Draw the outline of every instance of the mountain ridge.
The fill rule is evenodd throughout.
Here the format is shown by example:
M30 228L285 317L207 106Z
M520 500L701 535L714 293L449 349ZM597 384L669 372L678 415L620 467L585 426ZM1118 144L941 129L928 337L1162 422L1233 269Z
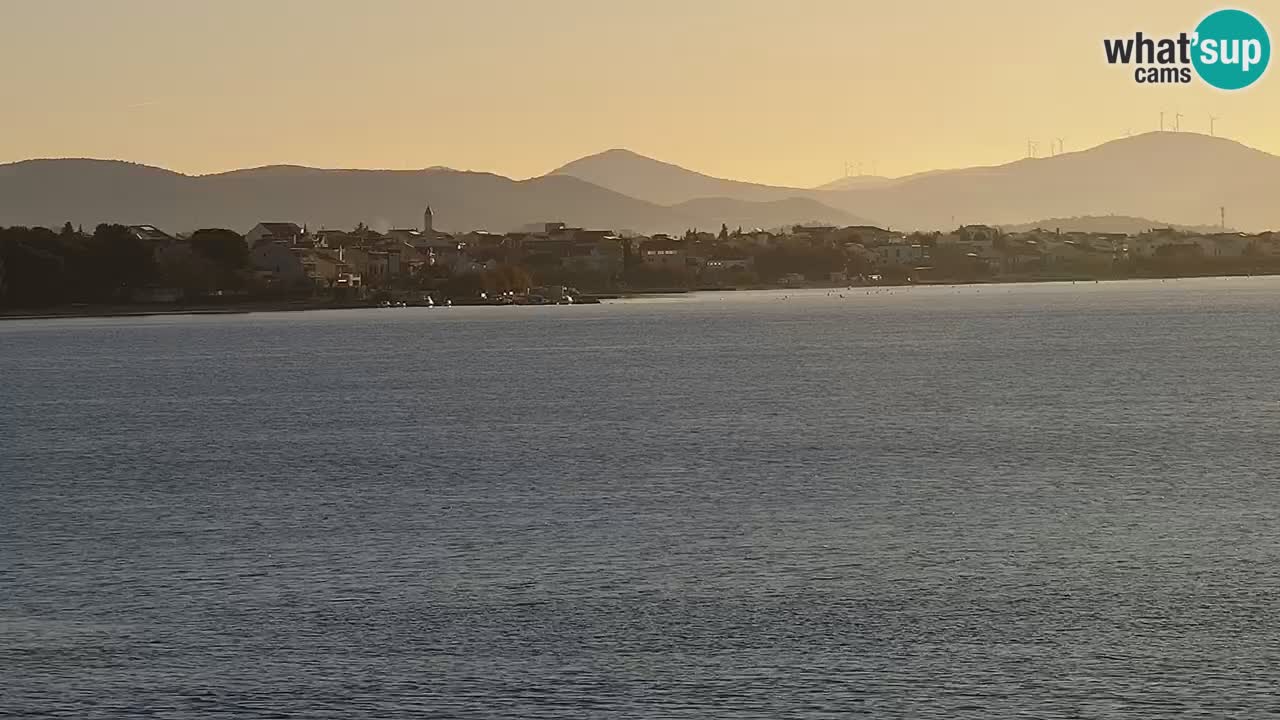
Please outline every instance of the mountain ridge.
M1120 215L1109 216L1083 216L1064 218L1046 218L1030 222L999 226L1001 230L1008 232L1025 232L1033 230L1097 233L1120 233L1135 235L1154 229L1170 228L1179 231L1200 234L1208 234L1220 232L1234 232L1234 228L1225 228L1209 225L1183 225L1144 218Z
M546 174L573 176L636 198L659 204L670 205L694 199L719 197L753 201L771 201L806 195L806 189L774 186L716 177L643 155L624 148L614 148L573 160Z
M830 189L789 188L717 178L618 148L569 162L547 174L518 181L495 173L435 167L413 170L317 168L295 165L269 165L193 176L133 161L86 158L38 158L0 165L0 224L44 224L114 222L149 223L180 230L216 225L246 229L265 216L288 217L317 226L417 226L423 205L433 205L441 228L506 231L544 220L641 232L681 232L688 228L715 229L721 225L775 228L799 223L872 224L909 230L941 230L961 224L1021 225L1047 218L1112 217L1159 218L1158 225L1210 227L1220 222L1224 208L1228 226L1250 231L1280 228L1280 206L1272 197L1280 183L1280 157L1229 139L1189 133L1152 132L1046 158L1025 158L1001 164L932 171Z
M1219 209L1225 207L1229 224L1248 231L1280 227L1280 208L1273 202L1273 188L1280 184L1280 158L1229 139L1186 133L1158 132L1110 141L1091 148L1044 158L1027 158L1000 165L969 168L916 176L889 187L852 190L825 194L821 199L836 207L856 206L865 214L905 227L946 227L961 223L1014 224L1046 217L1125 215L1160 218L1169 223L1184 225L1210 225L1219 220Z
M576 225L642 232L680 232L692 228L718 228L721 224L779 226L813 221L855 225L859 218L809 198L797 203L772 206L731 199L715 205L715 216L703 215L704 206L670 207L635 199L566 174L516 180L492 173L446 169L396 170L326 169L301 166L268 166L193 176L128 161L89 159L35 159L0 165L0 225L60 226L64 221L91 226L100 222L151 224L177 232L206 227L228 227L244 232L261 220L285 218L318 227L352 227L361 221L373 227L418 227L424 205L432 205L440 229L510 231L534 222L561 221Z
M710 176L628 151L614 150L587 156L563 165L552 173L579 174L593 183L626 194L678 202L709 194L737 198L772 199L802 196L868 218L881 225L923 230L944 229L963 223L1016 224L1047 217L1124 215L1161 218L1175 225L1208 225L1218 219L1218 207L1227 207L1230 225L1257 230L1280 227L1280 209L1271 201L1268 189L1280 185L1280 157L1233 140L1188 132L1153 132L1111 140L1092 147L1042 158L1024 158L1005 163L930 171L841 187L841 181L810 189L744 183Z

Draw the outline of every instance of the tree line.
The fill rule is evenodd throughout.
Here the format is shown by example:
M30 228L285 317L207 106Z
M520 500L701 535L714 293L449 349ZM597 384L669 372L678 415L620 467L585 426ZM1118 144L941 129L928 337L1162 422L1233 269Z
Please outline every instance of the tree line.
M104 304L130 301L137 292L156 287L179 288L194 294L215 290L245 288L250 281L248 249L241 235L226 229L204 229L193 233L187 245L175 245L178 250L166 253L163 246L134 234L126 225L100 223L91 234L76 229L69 222L58 232L42 227L0 227L0 308L30 308L79 303Z

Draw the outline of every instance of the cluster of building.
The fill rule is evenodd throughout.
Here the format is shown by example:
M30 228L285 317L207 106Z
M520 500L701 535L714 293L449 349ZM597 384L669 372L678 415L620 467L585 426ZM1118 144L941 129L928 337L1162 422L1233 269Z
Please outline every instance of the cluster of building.
M625 249L624 240L611 231L568 227L562 223L548 223L536 232L498 234L480 230L454 234L434 230L431 208L426 209L422 228L395 229L379 232L360 226L352 230L309 230L290 222L266 222L257 224L245 237L250 249L251 268L285 285L307 280L323 287L393 287L403 281L430 275L463 275L493 270L503 265L519 265L535 269L553 267L574 271L613 274L623 269Z
M696 278L766 277L788 283L821 281L842 282L883 273L909 277L979 272L993 275L1049 272L1059 269L1108 271L1119 263L1156 257L1207 258L1280 257L1280 233L1243 234L1226 232L1204 235L1159 228L1137 235L1039 230L1011 233L989 226L969 225L947 233L907 233L871 226L800 225L783 230L688 231L680 236L593 230L551 223L523 232L495 233L480 231L449 233L434 230L432 210L427 207L421 228L375 231L361 225L351 230L311 230L292 222L260 222L245 235L252 269L266 281L288 285L309 284L324 288L392 288L420 278L482 273L506 265L523 267L532 274L587 274L610 279L634 268L669 271ZM768 272L761 266L773 251L807 251L822 250L834 259L823 277ZM175 248L181 242L148 225L130 229L161 247Z
M933 234L930 248L911 246L912 262L936 265L941 261L951 263L962 257L993 274L1026 274L1059 270L1108 272L1119 266L1126 266L1159 258L1186 261L1224 261L1247 258L1280 258L1280 233L1272 232L1253 234L1226 231L1207 234L1185 232L1170 228L1156 228L1134 236L1122 233L1066 232L1043 229L1007 233L988 226L964 226L953 232Z

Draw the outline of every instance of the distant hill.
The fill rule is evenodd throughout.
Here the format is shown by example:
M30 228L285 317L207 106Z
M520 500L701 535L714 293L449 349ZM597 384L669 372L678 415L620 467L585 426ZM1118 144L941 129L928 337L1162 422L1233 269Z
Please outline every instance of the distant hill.
M968 223L1003 224L1025 223L1047 217L1126 215L1157 218L1183 225L1212 225L1219 217L1219 206L1226 206L1227 225L1249 231L1280 228L1280 203L1276 200L1280 179L1280 158L1226 139L1190 133L1157 132L1112 141L1087 150L1038 159L1025 159L999 166L936 172L904 179L884 186L821 192L815 196L826 204L907 229L940 229Z
M149 223L174 232L221 225L244 232L262 220L292 221L318 227L348 228L362 221L372 227L418 227L424 204L432 205L439 229L508 231L532 222L559 221L587 227L675 233L690 228L718 228L723 222L732 226L777 226L816 220L831 223L853 222L852 215L811 201L760 204L729 198L674 208L636 199L564 174L517 181L493 174L439 169L415 171L365 170L329 170L292 166L274 166L202 176L188 176L158 168L117 161L62 159L27 161L0 166L0 225L61 225L64 221L91 226L100 222Z
M561 221L575 225L645 232L681 232L687 228L716 229L721 225L772 228L800 223L871 224L905 230L946 230L961 224L1021 225L1054 222L1040 218L1110 218L1110 224L1090 222L1090 227L1136 228L1145 224L1212 228L1225 206L1227 226L1249 231L1280 229L1280 158L1226 139L1190 133L1157 132L1112 141L1087 150L987 167L931 171L900 178L848 178L817 189L777 187L716 178L623 150L613 150L574 161L545 176L519 181L493 174L437 168L416 171L331 170L279 165L197 177L130 163L98 160L32 160L0 166L0 224L92 224L103 221L153 224L176 231L219 225L244 231L261 220L288 220L315 226L350 227L361 221L373 227L417 226L423 204L432 204L439 228L508 231L534 222Z
M1280 183L1280 158L1230 140L1191 133L1155 132L1108 142L1091 149L994 166L928 171L904 177L854 176L811 189L777 187L716 178L624 150L613 150L576 160L558 169L552 174L571 175L624 194L661 203L678 203L702 197L725 197L756 201L804 197L867 219L872 224L907 229L947 229L959 224L1023 224L1042 218L1124 215L1139 218L1157 218L1184 226L1213 225L1218 219L1220 205L1227 208L1227 224L1245 230L1280 229L1280 203L1273 198Z
M802 189L770 186L713 177L641 155L625 149L614 149L578 159L552 171L550 175L566 175L575 177L629 196L664 205L670 205L700 198L728 198L751 201L769 201L812 195L809 191Z
M874 175L859 175L843 177L838 179L814 188L816 190L841 190L859 188L882 186L893 182L894 178Z
M874 175L851 176L835 180L812 189L820 191L878 188L890 187L929 176L953 172L949 169L935 169L898 177L889 177Z
M1037 229L1066 232L1109 233L1122 233L1132 235L1137 235L1152 229L1169 228L1190 233L1210 234L1224 231L1221 227L1212 225L1181 225L1129 216L1111 215L1113 216L1092 216L1061 218L1051 218L1028 223L1000 226L1002 230L1009 232L1024 232Z
M755 229L772 229L799 224L819 224L845 226L867 224L865 220L851 214L830 208L813 199L796 197L779 200L758 202L747 202L726 198L702 198L688 201L672 206L672 210L691 217L712 218L723 217L736 219L720 221L732 228ZM716 230L721 223L705 224L695 226L702 229ZM778 218L785 218L781 223Z

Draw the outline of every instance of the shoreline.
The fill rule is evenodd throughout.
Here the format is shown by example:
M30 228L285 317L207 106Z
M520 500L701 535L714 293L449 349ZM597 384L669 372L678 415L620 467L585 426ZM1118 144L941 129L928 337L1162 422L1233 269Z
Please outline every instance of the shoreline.
M911 283L856 285L818 283L799 286L770 285L766 286L647 289L594 294L584 293L584 300L576 305L598 304L606 300L621 300L668 295L689 295L705 292L745 292L883 288L1064 283L1090 283L1194 279L1218 279L1280 276L1280 273L1233 273L1225 274L1149 276L1116 278L1082 277L1032 277L974 280L928 280ZM0 311L0 321L77 319L94 318L133 318L163 316L231 315L329 310L378 309L380 305L369 302L318 303L303 301L264 301L230 305L215 305L171 306L143 305L76 306L42 312ZM481 302L458 302L453 307L508 307L513 305ZM424 305L410 305L406 307L429 307Z

